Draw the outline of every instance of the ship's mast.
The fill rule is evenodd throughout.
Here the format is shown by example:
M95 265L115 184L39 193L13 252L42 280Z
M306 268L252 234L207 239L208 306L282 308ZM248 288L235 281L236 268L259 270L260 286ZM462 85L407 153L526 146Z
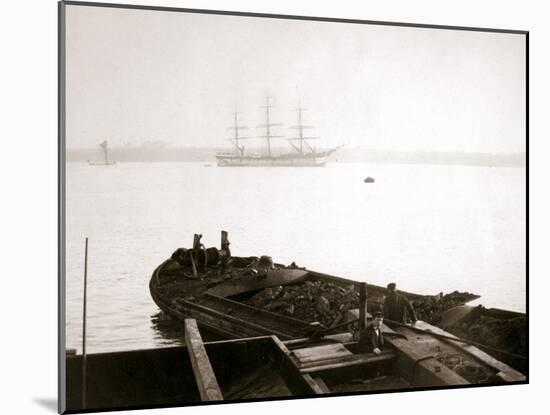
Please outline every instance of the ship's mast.
M282 136L271 135L271 127L283 125L280 123L270 123L270 110L274 106L270 105L270 101L271 97L266 96L266 105L262 107L266 109L266 123L258 126L258 128L266 128L266 134L258 137L262 138L266 138L267 144L268 156L270 157L272 156L271 151L271 138L281 138Z
M234 126L230 127L228 127L229 130L233 130L234 132L234 137L227 140L231 140L234 144L236 148L237 152L240 157L244 156L244 145L239 145L239 140L244 140L249 138L250 137L245 137L239 136L239 130L243 129L247 129L247 127L245 126L239 126L238 123L238 113L235 105L234 114Z
M297 152L304 155L304 146L308 148L313 154L314 150L308 142L307 140L315 139L319 139L321 137L304 136L304 129L310 129L314 127L308 126L303 125L302 119L302 115L303 111L307 111L308 110L301 107L301 101L297 110L298 114L298 125L292 126L289 128L298 129L298 137L289 138L288 141ZM293 141L300 141L298 146L293 143Z
M299 114L299 131L300 153L303 153L303 131L302 116L302 112L303 110L300 103L300 105L298 110Z

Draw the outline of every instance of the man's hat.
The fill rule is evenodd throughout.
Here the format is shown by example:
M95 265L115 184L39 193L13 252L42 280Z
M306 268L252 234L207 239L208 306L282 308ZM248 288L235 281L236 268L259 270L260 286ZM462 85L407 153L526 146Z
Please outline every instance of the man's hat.
M393 283L389 283L387 286L387 288L391 290L396 289L396 284L392 282Z

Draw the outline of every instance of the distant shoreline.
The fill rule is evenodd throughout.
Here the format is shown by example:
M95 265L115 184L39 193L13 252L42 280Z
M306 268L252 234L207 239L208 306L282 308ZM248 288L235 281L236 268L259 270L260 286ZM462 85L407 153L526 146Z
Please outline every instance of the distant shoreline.
M457 165L491 167L526 167L526 153L501 154L479 153L460 153L419 151L415 152L374 150L359 148L344 148L339 150L329 158L330 162L348 163L399 164ZM216 163L215 154L226 149L182 148L160 148L156 149L144 148L115 148L109 150L109 158L120 162L193 162ZM66 162L82 162L103 160L101 149L66 149Z

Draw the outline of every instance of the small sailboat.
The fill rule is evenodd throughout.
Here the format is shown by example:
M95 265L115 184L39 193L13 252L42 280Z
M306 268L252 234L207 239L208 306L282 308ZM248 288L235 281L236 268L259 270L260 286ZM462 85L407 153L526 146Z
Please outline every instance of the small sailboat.
M100 148L101 147L104 154L104 160L102 161L96 161L96 162L88 160L88 164L90 165L97 166L104 166L115 165L117 161L111 160L109 160L108 151L108 144L106 140L99 144Z

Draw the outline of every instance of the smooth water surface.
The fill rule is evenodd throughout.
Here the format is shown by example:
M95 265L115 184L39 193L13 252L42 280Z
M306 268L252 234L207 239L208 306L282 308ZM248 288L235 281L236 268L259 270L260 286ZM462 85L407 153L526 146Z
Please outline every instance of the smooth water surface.
M234 255L271 255L276 262L297 264L319 271L382 285L394 280L402 290L428 294L457 290L474 292L483 296L479 302L487 306L525 311L526 265L526 169L455 166L332 163L323 168L218 168L212 163L176 163L121 163L109 167L74 163L67 164L66 189L66 210L67 346L80 350L81 336L84 239L89 236L87 350L91 352L159 347L177 342L153 327L151 317L159 311L149 295L148 282L154 268L179 247L191 247L193 233L202 233L205 246L219 246L220 230L228 230ZM375 184L363 183L367 175L376 178Z

